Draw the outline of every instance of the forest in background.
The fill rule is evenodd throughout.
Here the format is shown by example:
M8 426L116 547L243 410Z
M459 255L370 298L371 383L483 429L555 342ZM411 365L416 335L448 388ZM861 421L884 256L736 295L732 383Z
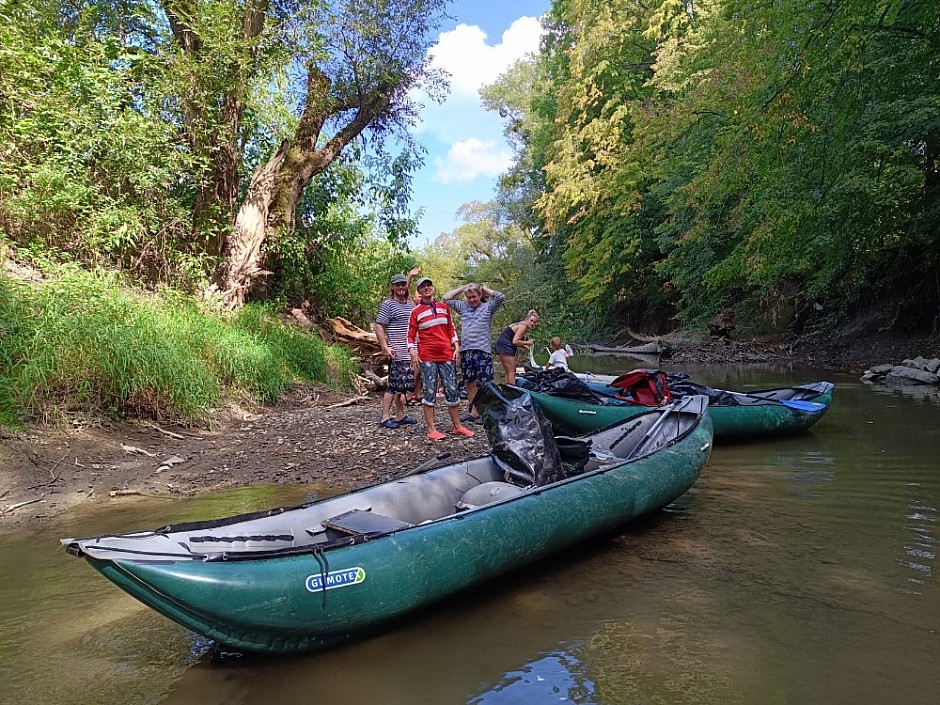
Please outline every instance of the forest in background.
M937 332L940 293L940 6L908 0L834 0L827 2L556 0L543 21L546 34L537 60L517 67L484 92L490 105L504 116L517 151L516 165L502 180L498 202L510 219L537 233L540 266L565 275L571 297L594 310L610 329L629 322L639 331L701 325L723 312L734 318L738 334L803 333L861 318L878 327Z
M3 259L73 283L34 298L0 273L0 406L30 409L27 363L44 343L23 321L84 305L84 298L124 287L154 294L151 301L233 325L246 302L275 320L277 311L300 305L315 318L340 315L367 327L391 275L419 263L443 291L468 279L483 281L509 294L505 322L536 306L550 323L547 331L576 341L609 336L627 328L656 334L730 319L736 336L795 335L851 322L903 331L937 332L940 294L940 7L911 0L800 2L552 0L540 53L516 65L481 95L503 119L516 159L491 202L464 205L462 226L415 252L408 247L418 233L409 180L424 156L410 134L421 113L415 95L440 98L448 80L430 65L427 53L448 6L446 0L74 0L0 0L0 249ZM112 404L131 406L122 386Z

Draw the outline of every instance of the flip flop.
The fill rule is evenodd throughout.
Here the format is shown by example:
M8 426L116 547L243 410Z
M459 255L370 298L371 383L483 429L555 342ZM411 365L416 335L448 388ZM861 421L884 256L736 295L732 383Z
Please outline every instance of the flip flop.
M467 437L471 437L475 436L475 432L463 426L460 426L454 429L455 434Z
M439 441L445 438L445 434L439 431L435 431L428 434L427 435L428 440L435 441Z

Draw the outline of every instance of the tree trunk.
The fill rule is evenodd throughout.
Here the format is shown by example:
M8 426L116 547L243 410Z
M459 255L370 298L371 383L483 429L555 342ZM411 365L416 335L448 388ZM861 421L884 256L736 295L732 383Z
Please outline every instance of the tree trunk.
M256 65L258 46L256 41L263 31L270 0L249 0L245 4L241 25L231 39L244 50L242 58L219 68L228 76L228 88L213 100L206 102L205 97L183 98L182 105L184 120L184 133L194 154L205 157L209 163L197 189L191 213L194 234L210 237L205 247L208 254L219 255L225 254L228 238L226 234L231 225L239 193L239 171L243 158L242 137L245 100ZM198 3L194 0L163 0L162 4L172 32L184 55L197 64L215 61L214 48L207 46L203 38L189 24L191 18L198 16Z
M296 212L303 190L312 178L329 166L349 143L389 106L391 92L387 86L380 86L372 93L362 97L355 105L339 104L329 99L330 80L326 75L314 67L309 67L305 105L294 137L282 144L268 162L255 173L228 239L226 262L222 283L223 303L231 309L244 305L246 295L258 278L270 273L263 268L263 246L268 236L281 229L294 230ZM354 115L322 148L317 146L322 128L328 117L352 107L357 109Z
M937 209L940 205L940 131L928 134L925 147L925 170L924 193L927 209Z
M224 255L225 234L228 230L236 209L239 192L239 171L243 156L239 140L240 127L244 112L244 104L230 94L225 100L221 113L222 124L209 135L214 145L204 145L203 152L213 154L210 166L193 204L192 220L195 233L210 237L206 248L209 254Z
M252 177L248 190L227 239L227 258L222 283L223 303L230 308L237 308L244 304L247 291L258 276L269 274L261 267L262 257L262 246L268 234L270 206L274 197L275 182L285 157L289 143L285 140L264 166L259 167Z

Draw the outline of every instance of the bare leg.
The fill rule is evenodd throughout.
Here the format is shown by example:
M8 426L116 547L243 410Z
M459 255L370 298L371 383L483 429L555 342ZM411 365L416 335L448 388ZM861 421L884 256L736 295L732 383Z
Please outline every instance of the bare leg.
M449 406L448 410L454 429L460 428L462 425L459 418L460 414L460 410L459 406Z
M468 395L468 399L470 400L470 404L468 408L468 412L476 418L477 415L473 413L475 407L472 402L476 394L477 390L477 384L476 380L473 380L466 382L466 384Z
M515 385L516 358L515 354L511 356L510 355L499 354L499 357L504 370L504 376L506 384Z
M437 432L435 424L435 407L432 405L422 404L426 423L429 434Z
M405 395L401 393L397 393L395 396L395 401L396 405L397 413L396 419L402 419L405 415L405 408L404 401Z
M382 403L382 412L380 421L384 421L390 418L392 400L395 395L390 392L386 392L383 396Z

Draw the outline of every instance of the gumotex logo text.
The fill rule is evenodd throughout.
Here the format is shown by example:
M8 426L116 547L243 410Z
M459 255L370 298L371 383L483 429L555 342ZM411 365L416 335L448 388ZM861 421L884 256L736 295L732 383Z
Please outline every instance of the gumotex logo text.
M364 582L366 575L365 570L361 567L355 567L331 572L325 575L319 574L311 575L306 578L305 585L307 590L313 592L338 588L346 587Z

